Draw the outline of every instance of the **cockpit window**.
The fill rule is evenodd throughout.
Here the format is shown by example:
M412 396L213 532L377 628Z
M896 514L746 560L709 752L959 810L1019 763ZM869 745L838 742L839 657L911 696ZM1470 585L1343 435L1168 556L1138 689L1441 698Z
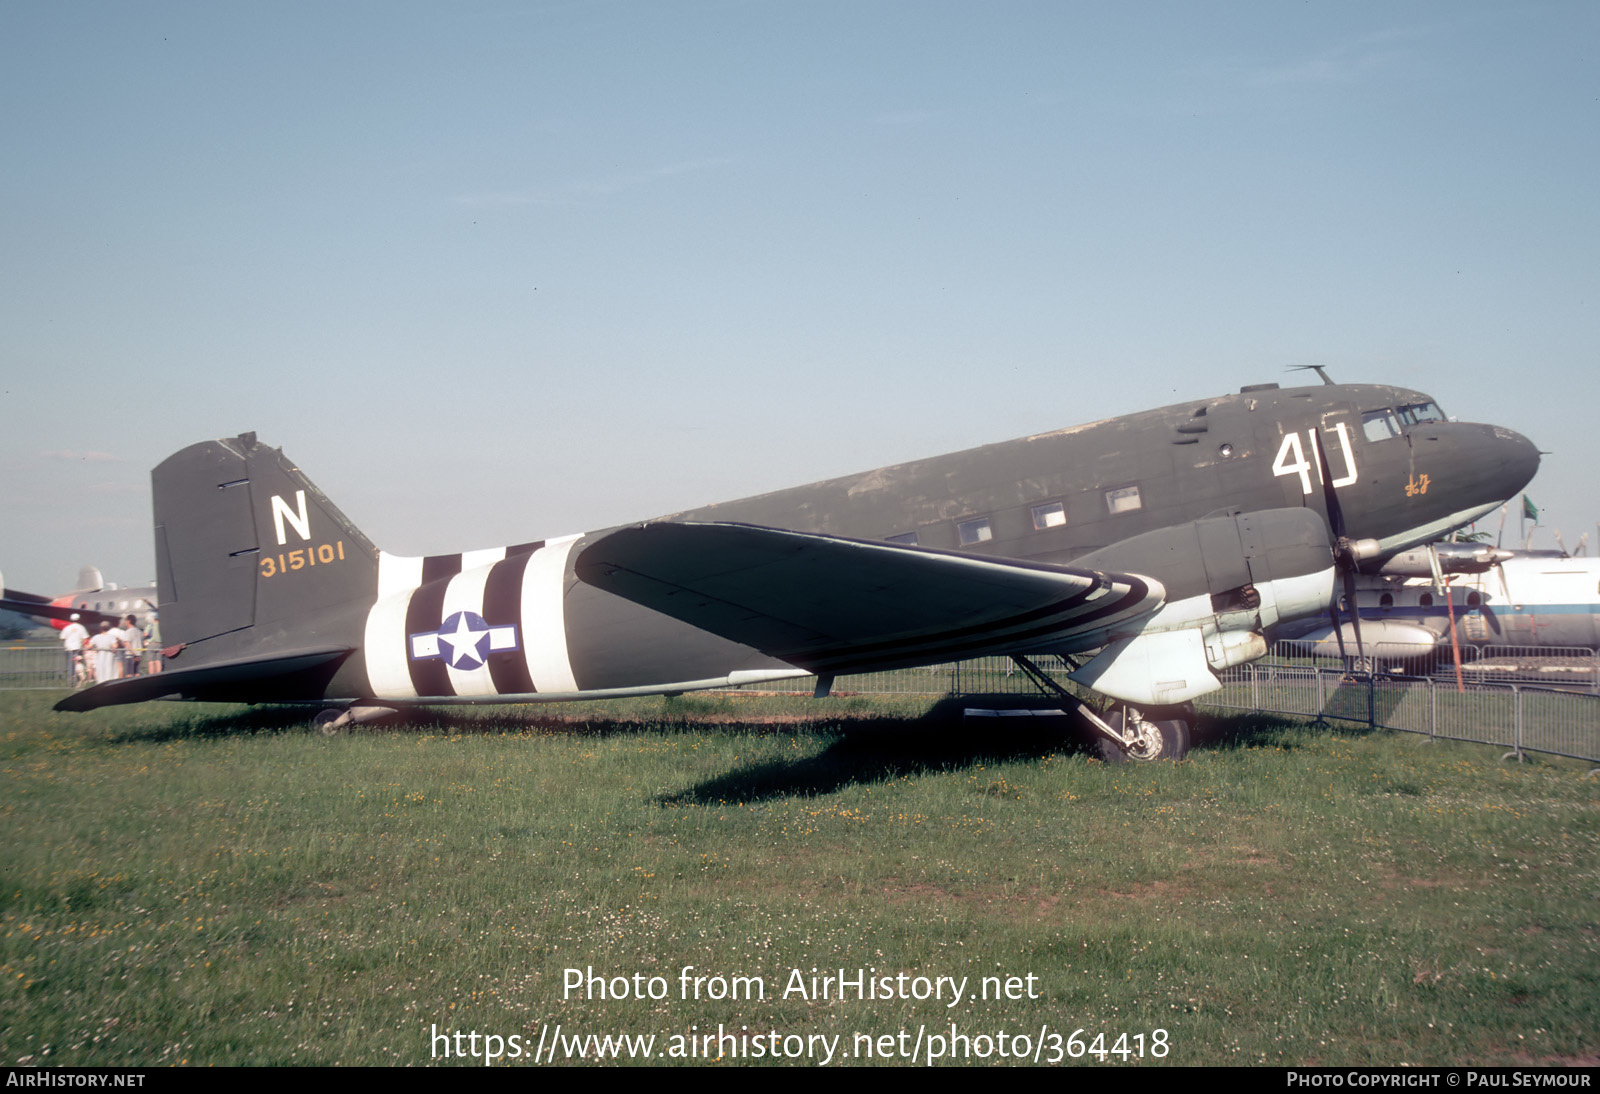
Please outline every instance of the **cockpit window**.
M1445 421L1445 417L1434 402L1430 402L1408 405L1399 408L1399 414L1402 421L1409 425L1432 421Z
M1365 411L1362 416L1363 430L1367 441L1378 441L1400 435L1401 429L1399 422L1392 410Z

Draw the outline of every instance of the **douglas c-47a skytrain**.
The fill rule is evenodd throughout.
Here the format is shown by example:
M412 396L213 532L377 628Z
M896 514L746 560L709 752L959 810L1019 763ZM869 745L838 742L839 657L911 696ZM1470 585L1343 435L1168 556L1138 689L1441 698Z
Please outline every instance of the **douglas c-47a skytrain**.
M1188 746L1191 700L1219 689L1218 671L1262 656L1282 623L1328 617L1357 571L1492 511L1531 480L1540 458L1528 439L1503 427L1448 421L1428 395L1395 387L1328 384L1286 389L1273 384L693 510L634 525L443 556L397 557L378 550L287 458L249 435L191 445L152 472L159 603L168 660L164 673L97 684L60 702L65 711L164 697L217 701L318 703L332 725L415 704L555 701L671 692L816 675L820 695L837 675L1003 654L1032 670L1029 655L1062 654L1078 666L1068 678L1113 702L1101 712L1080 704L1109 759L1181 756Z

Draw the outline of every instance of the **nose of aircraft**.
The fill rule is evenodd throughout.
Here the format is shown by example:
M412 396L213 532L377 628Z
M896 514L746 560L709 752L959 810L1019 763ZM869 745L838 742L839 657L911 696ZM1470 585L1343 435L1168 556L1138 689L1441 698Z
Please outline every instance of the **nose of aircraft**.
M1514 496L1530 482L1539 467L1540 454L1531 441L1513 430L1491 424L1438 422L1421 424L1409 431L1415 467L1426 466L1440 495L1439 503L1452 512L1500 504Z
M1497 426L1488 426L1494 439L1495 465L1491 467L1489 474L1492 495L1497 498L1509 498L1527 486L1537 472L1540 462L1540 452L1529 439L1517 432Z

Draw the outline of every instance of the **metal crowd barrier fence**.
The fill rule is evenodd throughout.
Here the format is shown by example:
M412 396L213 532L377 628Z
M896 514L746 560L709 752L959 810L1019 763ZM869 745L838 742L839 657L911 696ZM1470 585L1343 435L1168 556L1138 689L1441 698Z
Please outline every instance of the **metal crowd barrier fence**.
M1587 690L1573 690L1516 683L1500 684L1469 683L1459 689L1451 678L1347 673L1338 669L1247 665L1229 670L1222 693L1207 698L1207 706L1350 722L1442 739L1466 741L1502 747L1510 757L1533 751L1600 763L1600 698Z
M60 645L27 645L15 642L0 645L0 690L39 690L69 688L73 686L73 674L68 654ZM145 671L154 654L147 650L141 658L139 671ZM91 660L85 672L93 668Z
M67 652L60 646L27 646L19 644L0 645L0 690L65 688L73 686Z
M1456 683L1454 658L1428 647L1364 646L1365 663L1359 663L1353 648L1343 660L1308 642L1278 642L1266 658L1224 672L1222 691L1201 701L1209 709L1256 711L1335 721L1501 747L1509 756L1537 752L1600 763L1600 695L1596 694L1596 650L1537 647L1463 648L1461 685ZM834 695L1040 695L1039 689L1006 657L991 657L944 665L836 678ZM1031 659L1063 686L1075 690L1065 676L1071 668L1059 657L1042 656ZM750 687L809 693L815 688L813 677Z
M1446 739L1481 743L1506 748L1508 756L1536 752L1600 763L1600 707L1596 650L1492 646L1463 657L1462 685L1457 686L1453 658L1420 648L1370 647L1366 664L1357 664L1350 649L1345 663L1310 643L1279 642L1264 659L1226 671L1221 692L1206 697L1201 705L1211 709L1244 710L1347 722ZM1038 698L1041 690L1007 657L985 657L949 664L840 677L834 681L833 695L915 696L1013 695ZM0 646L0 690L71 687L67 656L59 646ZM1030 660L1068 690L1076 689L1065 677L1071 667L1060 657L1042 654ZM812 677L735 689L810 694L816 686Z

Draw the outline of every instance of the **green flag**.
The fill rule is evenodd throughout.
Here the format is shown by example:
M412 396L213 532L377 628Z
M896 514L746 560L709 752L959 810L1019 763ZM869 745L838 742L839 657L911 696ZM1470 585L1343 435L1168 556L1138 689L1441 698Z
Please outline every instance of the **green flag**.
M1533 504L1525 493L1522 498L1523 514L1524 518L1532 519L1537 522L1539 514L1537 507Z

